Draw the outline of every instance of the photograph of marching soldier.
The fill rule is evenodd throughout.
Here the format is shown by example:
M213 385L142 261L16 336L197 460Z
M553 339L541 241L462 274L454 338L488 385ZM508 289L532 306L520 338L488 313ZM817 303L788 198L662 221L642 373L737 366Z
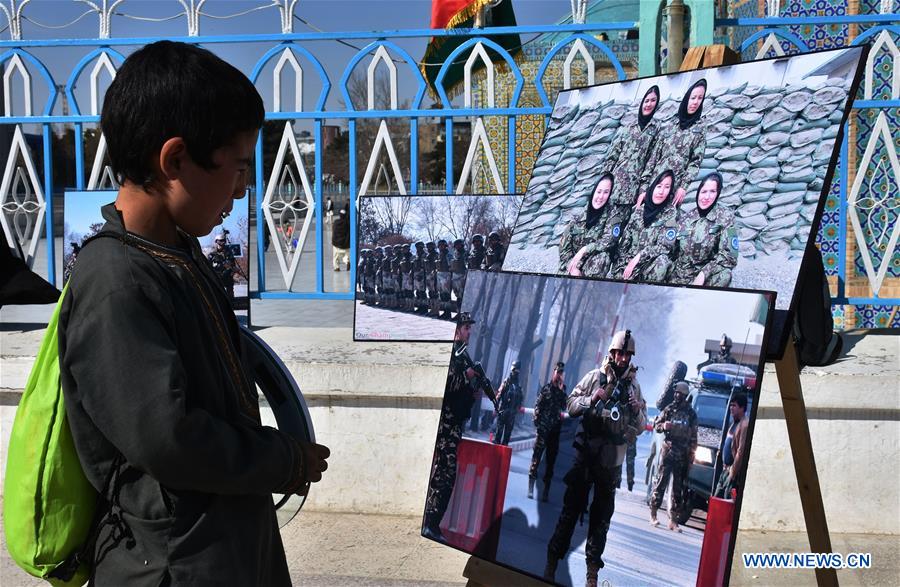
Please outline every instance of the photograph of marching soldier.
M840 149L842 126L849 116L850 98L862 75L863 46L816 52L576 88L559 91L503 264L504 270L727 288L731 287L775 291L778 310L789 310L809 240L816 235Z
M365 196L359 198L357 274L354 326L354 340L433 341L450 341L453 336L454 322L458 316L468 273L472 270L500 271L521 200L517 195L439 195ZM473 408L473 426L480 426L481 402Z
M423 535L518 571L562 585L622 584L695 585L701 560L709 556L718 561L731 557L731 549L703 548L705 533L723 531L722 520L706 518L718 482L742 479L753 430L753 405L757 402L766 331L774 300L772 295L753 291L670 286L520 273L469 272L461 312L470 326L457 331L429 486ZM738 363L708 364L696 372L687 369L709 358L709 348L718 349L722 332L728 333ZM487 411L497 416L497 429L493 431L466 422ZM733 508L743 496L724 487ZM625 472L631 487L619 487ZM463 363L474 369L461 377ZM661 522L657 527L648 523L654 516Z

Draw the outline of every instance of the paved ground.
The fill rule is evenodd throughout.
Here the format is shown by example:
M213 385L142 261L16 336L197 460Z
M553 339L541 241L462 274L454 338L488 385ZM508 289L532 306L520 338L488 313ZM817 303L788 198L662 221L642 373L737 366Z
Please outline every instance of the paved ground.
M369 340L428 341L452 341L455 327L454 322L446 320L408 312L399 311L367 305L357 301L356 306L356 315L354 325L354 340Z

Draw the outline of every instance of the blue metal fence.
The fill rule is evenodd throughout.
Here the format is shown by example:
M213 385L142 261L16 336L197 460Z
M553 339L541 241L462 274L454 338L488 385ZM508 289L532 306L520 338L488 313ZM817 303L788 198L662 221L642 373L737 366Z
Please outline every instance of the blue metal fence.
M453 137L454 118L490 116L507 118L507 189L512 194L516 189L516 120L521 116L550 115L551 105L543 85L550 58L577 39L582 39L603 53L614 67L619 80L625 78L624 70L613 52L607 45L586 33L601 31L625 31L637 28L637 22L610 22L579 25L500 27L468 31L429 29L391 31L182 37L171 39L208 47L238 44L270 44L247 77L256 83L265 65L288 47L310 61L322 87L313 109L306 111L266 111L266 121L312 121L315 152L314 196L315 200L316 244L315 289L311 291L272 291L266 284L266 257L264 247L263 198L268 170L263 169L263 137L258 140L256 152L256 200L258 257L259 267L256 297L268 298L352 299L354 291L328 292L324 290L323 263L323 128L326 119L346 122L349 135L349 194L358 194L357 122L363 120L402 119L410 124L408 176L403 179L407 193L417 194L419 182L418 156L419 118L442 119L447 137ZM48 280L55 281L55 254L52 237L54 228L52 195L58 187L52 184L50 124L74 124L76 136L76 185L64 187L80 190L86 189L83 124L99 123L99 116L81 113L73 92L78 80L87 66L104 54L114 63L121 63L124 57L115 47L139 46L159 39L148 38L34 40L0 41L0 66L17 54L38 71L48 87L48 98L40 115L0 117L0 125L38 124L43 128L44 191L47 195L44 233L48 238ZM504 107L454 107L442 85L452 60L479 42L501 55L515 79L516 86L509 104ZM349 79L362 61L372 54L382 46L406 67L415 80L416 91L408 108L360 110L354 108L348 89ZM423 104L427 86L414 58L392 40L409 38L456 37L462 35L469 38L453 52L438 74L437 85L443 108L426 108ZM544 33L572 33L556 44L540 67L534 79L525 80L514 59L501 47L487 37L502 34L535 35ZM29 51L36 48L69 50L90 49L66 78L65 92L73 111L67 115L52 115L58 95L54 77L45 65ZM374 39L350 60L339 76L329 73L308 47L318 41ZM520 107L518 101L525 82L535 83L542 102L541 107ZM445 148L447 193L454 192L453 141L448 139ZM334 79L338 79L337 87L346 105L346 109L330 109L325 105ZM355 255L357 243L351 230L351 258ZM356 208L350 206L351 225L356 227ZM355 266L351 273L351 285L355 280Z

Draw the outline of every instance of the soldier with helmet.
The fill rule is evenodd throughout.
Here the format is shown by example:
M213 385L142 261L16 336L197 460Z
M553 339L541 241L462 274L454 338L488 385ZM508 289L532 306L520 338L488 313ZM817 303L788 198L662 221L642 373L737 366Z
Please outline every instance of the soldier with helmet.
M412 263L412 267L413 283L415 299L415 310L418 314L427 312L426 276L426 254L425 243L422 241L417 241L414 246L415 248L415 256Z
M364 286L364 299L367 304L373 304L375 300L375 280L376 260L375 251L371 249L367 249L366 258L366 262L363 268L364 274L364 278L363 282Z
M493 443L507 446L510 440L515 421L524 400L524 395L519 380L520 361L513 361L510 368L509 374L498 390L498 398L499 407L497 419L497 428Z
M458 238L454 240L450 263L451 277L451 289L452 293L455 298L455 310L458 311L461 305L461 299L465 284L467 272L467 253L465 247L465 240Z
M214 241L215 245L214 250L208 254L208 259L226 292L230 301L234 304L234 276L238 271L237 261L230 247L227 246L227 230L223 229L216 234Z
M471 240L471 247L468 256L468 269L481 269L484 261L486 250L484 246L484 237L480 234L475 234Z
M381 306L384 293L384 284L383 279L382 266L384 255L384 247L377 247L374 252L374 260L373 264L374 278L374 290L373 301Z
M473 362L468 353L468 342L472 325L475 321L468 312L461 312L458 318L440 418L438 432L423 521L422 536L445 543L439 526L449 504L457 473L457 452L462 433L462 428L471 411L471 406L482 391L490 393L490 385L484 377L479 364Z
M560 415L566 408L567 399L566 388L564 381L564 362L558 361L555 367L550 381L541 388L536 399L533 416L533 420L537 433L529 473L528 498L533 498L534 487L537 479L539 465L545 450L546 454L543 489L540 500L546 502L548 498L556 460L558 453L562 420Z
M381 305L385 307L391 307L394 293L393 275L391 270L393 263L393 257L394 255L392 246L388 245L384 247L384 257L382 261L381 268L383 276L384 291L381 297Z
M438 308L442 311L441 317L446 318L450 318L452 305L451 300L451 286L452 278L450 268L450 255L447 240L441 239L438 242L438 256L436 269L439 298Z
M400 266L401 292L400 308L406 310L412 310L413 286L412 259L410 244L402 244L402 254Z
M658 525L657 512L662 502L670 477L673 483L672 494L672 505L669 514L669 529L680 532L677 520L687 506L685 502L683 489L690 465L693 461L698 439L698 418L688 399L689 387L686 382L680 381L674 385L674 400L660 413L655 422L654 430L665 435L660 455L660 466L654 484L650 502L650 523L654 526Z
M494 230L488 237L488 246L485 252L485 257L483 269L491 271L500 271L505 257L505 249L502 244L500 234Z
M564 478L567 487L559 520L548 545L547 561L544 578L553 581L559 560L567 554L577 520L587 506L589 496L593 489L593 500L590 506L588 536L585 551L587 572L586 585L596 587L599 569L605 566L602 557L615 505L615 487L617 475L625 456L625 448L628 441L642 433L646 419L646 406L636 379L637 368L631 364L635 349L635 342L630 330L615 332L602 366L586 374L569 395L567 401L567 409L570 416L581 418L574 445L576 451L573 465Z
M425 265L426 285L428 298L429 316L438 316L439 289L437 282L437 271L438 253L436 249L436 245L434 241L429 241L426 245Z
M697 369L698 372L704 367L711 364L737 364L738 362L731 353L731 351L733 344L732 339L723 332L720 342L720 349L717 355L708 359L708 360L698 364Z
M401 305L401 299L403 294L402 287L401 266L403 255L403 247L400 243L393 245L393 257L391 265L391 270L393 289L394 290L391 302L393 308L399 308Z
M357 283L357 291L362 294L362 303L367 303L366 295L367 291L367 284L365 280L366 268L369 263L369 255L370 251L367 247L360 250L358 257L356 277Z

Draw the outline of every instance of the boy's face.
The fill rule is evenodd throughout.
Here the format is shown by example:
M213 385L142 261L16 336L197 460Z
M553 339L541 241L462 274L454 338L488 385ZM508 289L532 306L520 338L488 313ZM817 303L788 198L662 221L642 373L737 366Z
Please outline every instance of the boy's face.
M244 197L248 183L258 131L249 131L237 134L231 143L214 151L211 159L217 167L207 170L197 165L186 152L182 158L177 182L173 183L169 192L168 207L172 218L179 227L192 236L199 237L209 233L214 227L222 222L222 214L231 212L234 200Z

